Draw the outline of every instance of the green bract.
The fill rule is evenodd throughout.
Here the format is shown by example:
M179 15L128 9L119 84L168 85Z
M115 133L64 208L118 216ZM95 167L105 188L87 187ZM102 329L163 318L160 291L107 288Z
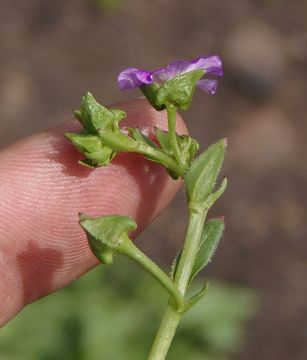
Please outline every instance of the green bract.
M99 104L91 94L87 93L82 99L80 110L75 111L76 118L80 121L84 128L80 133L65 133L65 137L72 141L72 142L79 151L86 156L86 159L81 161L81 164L92 167L108 165L117 152L105 144L102 137L106 134L122 134L119 128L119 122L127 115L124 111L117 109L108 109Z
M226 139L222 139L211 146L193 162L185 177L185 182L187 195L190 206L194 208L200 208L204 206L209 207L206 202L212 193L216 183L217 178L221 168L225 153L227 143ZM223 183L223 191L226 186L226 179ZM221 195L219 191L218 195Z
M210 262L213 255L215 251L222 236L225 227L223 219L212 219L205 224L202 233L201 239L199 245L199 249L196 256L190 278L190 283L196 275Z
M225 227L223 219L210 219L204 226L199 244L199 246L194 262L189 281L190 283L196 275L203 269L206 267L211 260L212 257L222 236ZM173 280L175 277L176 273L181 256L182 252L179 252L175 258L172 264L171 274L170 275Z

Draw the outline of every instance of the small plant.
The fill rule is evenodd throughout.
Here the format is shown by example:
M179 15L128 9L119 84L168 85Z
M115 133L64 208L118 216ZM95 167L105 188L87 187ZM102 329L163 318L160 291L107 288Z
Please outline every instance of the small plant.
M187 296L187 291L196 276L210 261L224 230L224 218L211 219L205 223L206 216L209 210L226 189L227 183L225 178L217 189L216 184L226 149L226 139L219 140L200 155L196 157L199 145L196 140L187 135L177 135L176 130L176 114L179 109L186 110L191 104L196 87L210 94L215 94L218 81L204 77L208 75L223 76L221 58L214 56L200 57L191 61L176 61L163 68L153 71L147 71L134 68L129 68L120 73L118 79L119 87L124 90L138 87L157 111L166 110L168 119L168 132L156 128L151 137L144 134L137 128L120 129L119 123L127 115L121 109L108 109L97 102L91 94L87 93L82 100L80 109L74 113L83 126L81 133L66 133L65 135L85 157L80 163L85 166L94 167L107 166L119 152L133 152L141 154L148 160L161 164L173 179L182 179L186 190L189 219L189 223L183 248L173 261L171 275L167 274L141 251L129 238L129 234L136 229L137 225L134 220L122 214L92 218L84 214L80 214L80 224L87 234L89 245L100 262L111 265L115 254L122 254L138 263L162 285L170 296L168 305L148 358L152 360L165 359L177 327L184 314L206 294L208 283L204 284L201 290L193 296Z

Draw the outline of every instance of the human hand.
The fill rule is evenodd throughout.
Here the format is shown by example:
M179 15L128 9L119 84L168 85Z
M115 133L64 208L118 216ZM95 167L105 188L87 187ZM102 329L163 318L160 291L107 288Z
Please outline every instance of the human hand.
M96 265L97 261L88 246L85 234L78 224L78 212L81 211L92 216L112 214L126 215L136 219L138 226L137 234L146 227L174 196L180 185L179 181L171 180L162 167L146 160L137 154L121 154L107 167L92 170L77 164L82 157L63 136L64 131L76 131L80 125L73 120L51 130L25 138L0 151L0 186L1 190L0 211L0 327L16 315L25 305L66 285ZM128 112L128 118L122 122L124 126L138 126L142 129L153 129L154 125L166 130L166 117L164 112L156 112L145 100L139 99L120 104L120 108ZM185 133L186 129L181 119L178 119L178 133Z

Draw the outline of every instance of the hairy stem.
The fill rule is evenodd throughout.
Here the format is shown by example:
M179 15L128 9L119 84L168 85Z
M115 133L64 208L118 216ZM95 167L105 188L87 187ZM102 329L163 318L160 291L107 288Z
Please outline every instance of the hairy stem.
M151 159L158 161L156 162L162 161L171 170L179 176L182 177L184 176L184 168L178 165L176 161L173 158L159 150L144 144L138 144L134 151L147 156Z
M125 238L122 244L116 251L129 257L135 261L140 265L157 280L167 290L171 297L171 301L173 305L178 311L182 311L184 307L184 302L183 297L178 289L175 285L162 269L142 252L139 248L135 246L131 240L125 234Z
M184 246L177 269L175 276L175 283L184 298L189 282L192 269L198 249L206 214L205 210L196 211L191 209L189 212L189 223ZM171 303L169 304L163 317L149 356L147 360L164 360L166 356L178 325L182 317L183 313L174 308Z

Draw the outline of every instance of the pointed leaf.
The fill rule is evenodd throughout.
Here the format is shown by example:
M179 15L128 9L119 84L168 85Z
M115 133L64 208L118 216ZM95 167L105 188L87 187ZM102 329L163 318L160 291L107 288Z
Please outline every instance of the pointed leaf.
M189 299L185 305L184 313L186 312L190 309L205 296L207 292L209 287L209 283L207 282L205 282L205 283L199 292Z
M219 199L226 189L227 187L228 182L227 178L224 178L220 186L216 191L211 193L208 197L206 201L206 205L208 209Z
M190 283L196 275L209 263L213 255L222 236L225 227L223 219L212 219L205 224L203 230L198 251L194 262L191 274Z
M192 163L186 174L185 179L186 190L189 203L195 206L203 206L208 197L213 190L223 161L226 147L226 139L223 139L212 145Z

